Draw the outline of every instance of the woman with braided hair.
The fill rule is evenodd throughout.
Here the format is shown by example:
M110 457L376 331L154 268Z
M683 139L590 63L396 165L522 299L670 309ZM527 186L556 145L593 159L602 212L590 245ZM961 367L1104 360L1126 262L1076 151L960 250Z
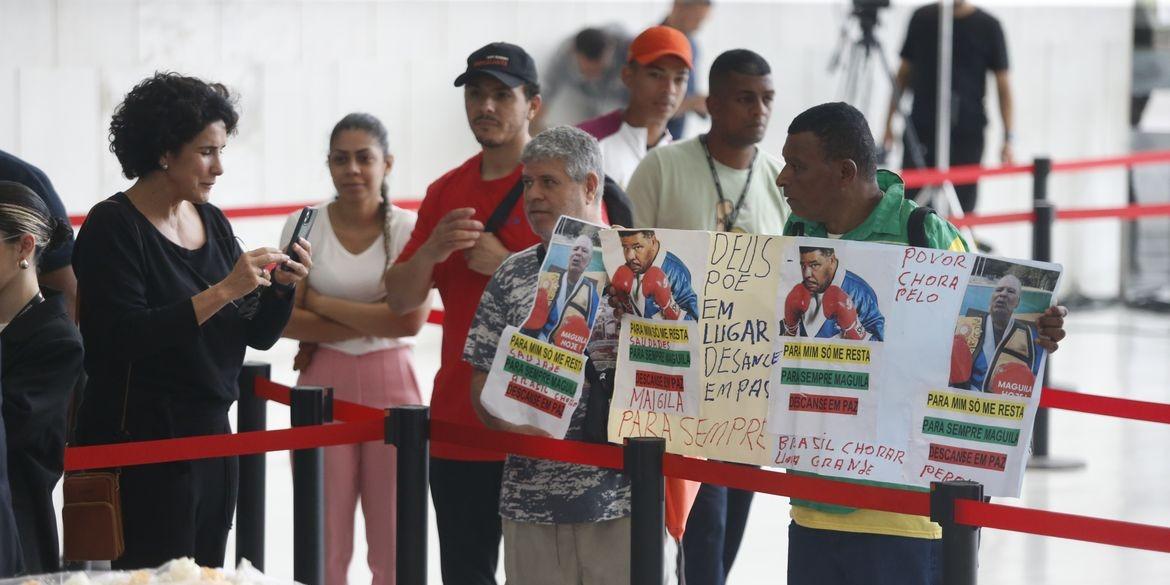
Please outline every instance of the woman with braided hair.
M389 203L386 179L394 163L383 124L371 114L351 113L338 122L331 133L327 162L337 195L332 201L318 205L321 213L309 238L314 251L315 269L308 285L298 292L294 312L284 335L303 342L293 367L301 371L298 384L332 387L336 398L379 408L422 402L413 366L413 336L420 330L429 311L429 304L405 314L394 314L384 301L383 273L406 245L417 215ZM354 514L359 497L362 503L373 585L394 585L395 469L392 446L376 443L329 447L325 449L326 551L326 585L344 585L352 553ZM290 215L281 240L289 238L300 212Z

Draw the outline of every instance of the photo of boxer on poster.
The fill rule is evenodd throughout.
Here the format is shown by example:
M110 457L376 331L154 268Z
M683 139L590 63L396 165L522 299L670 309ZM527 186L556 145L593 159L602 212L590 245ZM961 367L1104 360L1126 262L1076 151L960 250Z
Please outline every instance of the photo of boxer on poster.
M1059 278L1059 273L1026 264L977 256L956 322L951 358L950 385L956 388L1029 398L1036 385L1036 378L1043 363L1045 350L1036 344L1038 318L1052 303L1052 297Z
M678 256L666 250L653 229L618 230L624 262L616 268L611 276L608 300L616 319L627 313L643 318L674 321L683 320L695 321L698 317L698 299L693 286L690 270Z
M814 246L799 246L800 281L793 285L784 299L784 313L780 330L788 336L884 341L885 318L878 303L878 296L868 282L854 271L846 269L836 247Z
M605 285L605 272L597 252L599 226L561 218L544 259L539 277L536 298L532 310L519 331L524 334L574 353L583 354L590 338L602 300L601 295Z

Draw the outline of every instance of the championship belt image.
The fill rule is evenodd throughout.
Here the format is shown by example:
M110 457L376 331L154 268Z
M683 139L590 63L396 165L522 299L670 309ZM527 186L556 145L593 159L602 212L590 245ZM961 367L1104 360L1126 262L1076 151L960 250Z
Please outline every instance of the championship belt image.
M583 354L588 343L591 333L591 329L588 319L590 312L590 307L597 302L593 287L586 282L579 287L567 301L559 320L549 336L549 342L558 347L579 354Z
M1036 381L1031 366L1036 360L1033 330L1028 324L1017 322L1013 326L1006 339L988 366L989 377L984 384L984 391L989 393L1028 398L1032 393Z

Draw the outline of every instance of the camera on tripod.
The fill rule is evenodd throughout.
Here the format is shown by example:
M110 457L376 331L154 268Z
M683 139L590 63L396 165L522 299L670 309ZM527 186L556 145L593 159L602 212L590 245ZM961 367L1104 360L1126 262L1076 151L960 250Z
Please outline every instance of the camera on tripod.
M887 8L891 5L890 0L853 0L853 8L852 15L857 18L864 38L872 38L874 28L878 22L878 11L883 8Z

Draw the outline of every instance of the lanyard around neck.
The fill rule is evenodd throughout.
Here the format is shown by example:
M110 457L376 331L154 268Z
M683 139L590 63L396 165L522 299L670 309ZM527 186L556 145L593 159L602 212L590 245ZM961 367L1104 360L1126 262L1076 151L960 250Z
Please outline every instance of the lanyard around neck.
M737 202L731 210L724 215L721 231L729 232L735 224L739 213L745 200L750 186L759 149L756 148L749 164L747 176ZM703 134L698 137L703 148L716 191L717 205L721 208L727 203L715 165L707 143L707 134Z

